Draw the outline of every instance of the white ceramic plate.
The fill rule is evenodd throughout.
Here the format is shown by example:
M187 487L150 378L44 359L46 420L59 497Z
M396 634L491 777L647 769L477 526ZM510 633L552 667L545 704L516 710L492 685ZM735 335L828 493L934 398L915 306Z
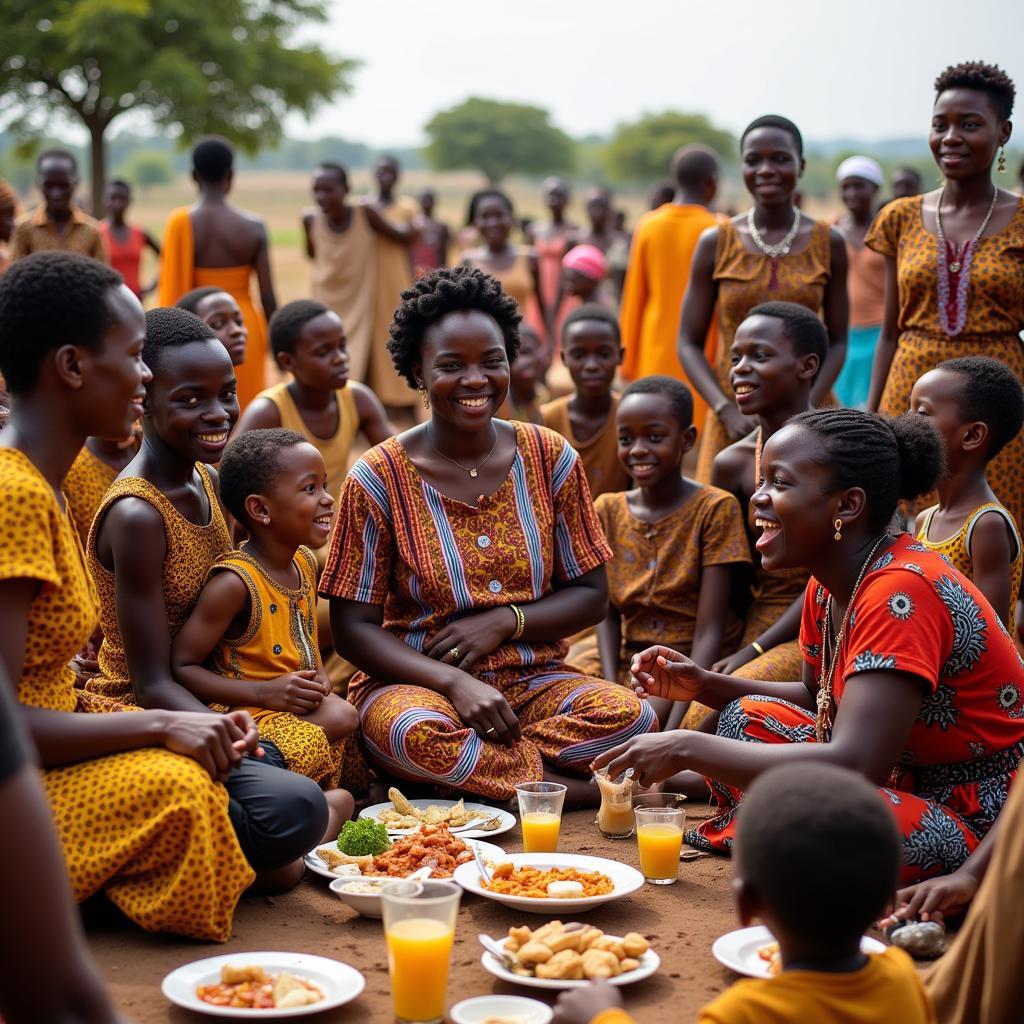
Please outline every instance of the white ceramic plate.
M344 963L317 955L280 952L250 952L246 951L206 958L181 966L164 977L161 987L164 996L173 1003L186 1009L207 1015L237 1019L256 1019L263 1020L307 1016L340 1006L356 998L364 989L365 981L361 973ZM197 986L219 983L221 966L225 964L262 966L268 973L290 972L314 984L324 993L324 999L314 1004L284 1009L250 1009L215 1006L200 1000L196 993Z
M319 856L316 848L305 855L304 862L307 868L313 872L328 879L333 880L343 877L356 878L360 876L341 876L334 874L328 869L326 864ZM509 859L509 855L501 848L493 844L478 840L473 840L474 845L478 846L485 861L501 861ZM328 843L320 843L320 847L330 846ZM458 837L465 840L465 836L461 834Z
M553 990L575 989L587 986L590 982L586 980L573 980L547 979L523 976L511 972L491 952L484 952L481 958L481 963L485 970L501 980L523 986ZM614 986L623 986L645 979L657 971L661 963L660 956L650 949L640 957L640 966L634 970L608 979L609 983ZM614 938L619 936L608 936Z
M736 930L722 936L713 943L712 954L722 965L739 974L759 978L768 978L772 977L768 970L768 962L760 958L757 951L761 946L777 941L766 926L753 926L747 928ZM878 953L884 951L886 946L877 940L864 935L861 941L861 950L865 953Z
M604 895L574 899L546 899L505 895L493 892L483 887L478 867L472 861L458 866L453 879L467 891L521 911L559 917L568 912L581 912L624 897L640 889L644 883L643 875L634 868L609 859L560 853L504 854L499 859L511 862L515 867L572 868L582 872L599 872L606 875L612 880L614 887L612 892ZM487 851L482 851L485 860L492 860Z
M491 838L509 831L516 826L516 817L507 811L483 804L469 802L464 805L468 811L479 811L483 820L499 817L500 822L497 828L488 831L472 828L472 822L460 828L450 830L461 838ZM442 807L453 807L458 801L434 799L415 799L408 801L412 806L424 810L431 806ZM394 805L389 801L366 807L359 815L360 818L372 817L376 820L381 812L393 809ZM417 829L393 829L388 827L389 836L410 836Z

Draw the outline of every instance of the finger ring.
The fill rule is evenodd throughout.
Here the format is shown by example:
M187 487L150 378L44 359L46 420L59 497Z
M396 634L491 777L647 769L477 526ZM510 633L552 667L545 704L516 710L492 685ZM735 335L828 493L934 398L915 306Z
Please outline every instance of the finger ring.
M492 726L485 730L485 734L489 734L495 732L495 727Z
M458 647L454 647L449 650L449 655L455 660L460 660L460 652Z

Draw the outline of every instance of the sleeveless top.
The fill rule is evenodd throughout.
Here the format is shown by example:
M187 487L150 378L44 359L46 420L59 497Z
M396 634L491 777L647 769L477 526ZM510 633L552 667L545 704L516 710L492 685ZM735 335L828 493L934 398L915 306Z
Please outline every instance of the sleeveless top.
M128 239L119 243L114 237L109 224L102 220L97 227L106 245L111 266L122 275L125 284L132 292L141 297L141 285L139 275L140 262L145 245L145 234L140 228L128 225Z
M529 262L529 249L518 245L515 249L515 258L511 266L500 270L496 270L484 265L482 261L471 256L467 259L472 265L482 270L499 281L504 292L516 300L525 317L528 303L534 294L534 281Z
M736 330L754 306L764 301L788 301L802 305L817 314L821 313L826 288L831 278L831 225L825 220L815 220L807 247L800 252L773 260L760 252L747 251L733 221L727 220L719 225L713 278L718 284L718 321L720 329L719 351L715 367L717 379L727 395L732 394L728 379L731 362L731 345Z
M282 382L262 392L258 397L271 401L278 410L282 428L292 430L303 435L321 454L325 463L328 479L328 492L336 496L347 472L353 444L359 429L359 418L352 389L348 387L335 390L338 412L338 424L335 432L329 439L314 435L303 420L290 391L288 382Z
M217 558L231 549L230 536L209 471L205 465L196 463L210 507L210 519L206 525L196 525L181 515L167 497L149 482L139 477L127 477L115 481L108 491L96 515L89 535L87 551L88 567L100 596L100 622L103 638L98 657L100 674L87 685L88 690L131 703L134 698L117 613L115 595L115 576L101 562L96 551L98 527L107 511L116 501L128 497L140 498L153 506L163 519L167 550L163 565L162 582L169 637L171 641L191 612L205 581L207 571Z
M87 448L83 446L64 479L62 489L67 505L67 510L84 544L88 537L93 519L107 491L118 475L118 470L110 466Z
M293 561L301 582L297 588L287 588L271 578L257 560L243 550L235 550L221 556L208 570L207 579L220 572L232 571L246 584L250 600L250 616L246 631L238 638L222 637L211 654L210 669L225 678L267 680L291 672L320 669L320 660L316 616L316 590L317 568L314 555L308 547L300 546Z
M989 502L980 506L971 512L958 532L944 540L936 542L928 540L928 533L933 516L938 509L938 505L931 506L921 513L922 522L915 538L928 549L942 555L965 576L973 581L973 564L970 552L971 537L978 520L989 511L999 514L1006 522L1014 539L1015 547L1010 567L1010 604L1006 621L1011 632L1015 625L1015 596L1018 592L1024 564L1024 550L1019 532L1011 514L1001 504Z

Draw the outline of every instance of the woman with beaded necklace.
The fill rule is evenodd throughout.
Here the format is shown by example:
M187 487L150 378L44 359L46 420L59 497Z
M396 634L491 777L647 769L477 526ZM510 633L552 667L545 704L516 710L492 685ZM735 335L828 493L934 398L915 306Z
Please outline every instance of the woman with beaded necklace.
M729 382L732 336L753 306L766 301L792 301L822 315L830 338L830 350L813 388L812 401L821 404L844 363L848 329L847 254L841 234L825 220L811 221L794 205L794 195L804 168L802 136L794 123L775 114L753 120L740 138L743 182L755 201L750 210L705 231L696 246L681 315L678 350L684 370L709 407L702 432L697 479L709 483L714 457L725 447L749 434L758 424L738 410ZM719 353L715 366L710 366L704 352L705 338L718 303Z
M999 172L1005 171L1004 149L1011 136L1015 84L999 67L971 61L948 68L937 78L929 144L945 182L940 188L923 195L893 201L883 208L866 238L867 245L887 258L885 321L876 351L868 407L893 416L908 409L911 390L917 379L943 361L970 355L990 356L1005 362L1024 384L1024 353L1018 333L1024 328L1024 199L993 183L991 171L998 158ZM988 479L1000 502L1010 510L1019 525L1024 519L1024 437L1018 435L988 467ZM930 496L917 504L921 507L934 502Z
M762 772L782 763L835 764L857 771L878 787L892 809L904 841L903 885L958 869L990 829L1005 802L1024 750L1024 667L1002 622L974 584L938 555L906 534L891 537L887 530L899 498L912 498L932 487L942 469L942 442L934 427L913 413L893 420L845 407L798 414L764 444L761 485L751 500L761 534L755 545L769 570L801 567L810 573L801 619L802 681L789 683L756 682L706 670L667 647L655 646L633 657L631 671L637 693L683 701L696 699L722 711L716 736L684 729L632 739L594 761L614 775L632 766L641 785L671 778L669 786L696 796L710 788L720 813L687 833L689 844L722 853L730 850L743 789Z

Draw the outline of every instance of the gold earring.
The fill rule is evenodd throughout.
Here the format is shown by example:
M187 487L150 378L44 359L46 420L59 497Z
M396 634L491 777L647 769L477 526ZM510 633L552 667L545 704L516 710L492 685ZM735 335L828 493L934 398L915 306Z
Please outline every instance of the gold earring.
M842 538L841 533L843 523L841 519L837 517L834 522L834 526L835 530L834 539L837 542L841 541Z
M427 390L425 387L421 386L418 390L420 394L424 409L430 410L430 403Z
M1005 147L1001 147L998 159L998 173L1005 173L1006 169Z

